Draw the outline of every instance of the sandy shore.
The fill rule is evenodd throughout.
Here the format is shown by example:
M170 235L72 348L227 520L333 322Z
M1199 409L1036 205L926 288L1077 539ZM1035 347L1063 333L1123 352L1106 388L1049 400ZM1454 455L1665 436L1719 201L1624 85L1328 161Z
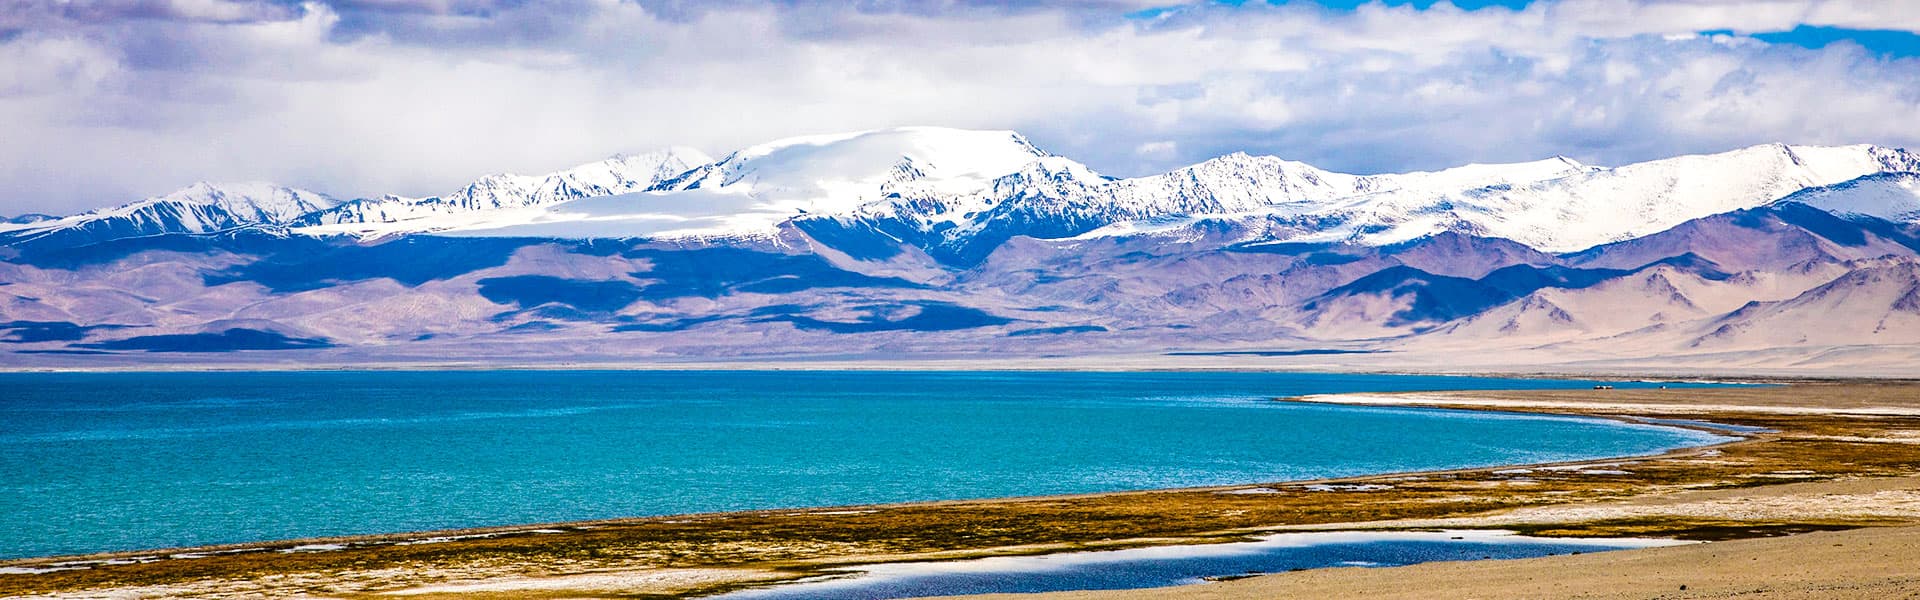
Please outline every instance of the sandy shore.
M1439 528L1502 529L1537 535L1674 537L1701 540L1765 539L1577 557L1579 577L1554 577L1559 558L1387 569L1318 571L1144 592L1069 595L1065 597L1344 597L1322 589L1375 597L1433 597L1434 582L1480 581L1472 597L1706 597L1745 590L1763 597L1894 597L1877 593L1911 584L1914 530L1900 526L1920 525L1920 384L1855 382L1756 388L1435 393L1312 398L1308 400L1498 409L1610 417L1706 420L1769 429L1743 441L1649 457L1185 490L684 516L244 545L231 547L0 563L0 595L74 598L257 597L576 598L619 596L685 597L805 577L848 565L1247 540L1249 535L1306 530ZM1766 556L1828 556L1833 536L1857 536L1902 557L1896 560L1863 553L1860 565L1771 563Z
M1803 534L1789 537L1718 542L1706 544L1505 561L1448 562L1379 569L1353 568L1322 569L1192 586L1140 590L1017 595L966 596L973 600L1142 600L1146 599L1223 600L1283 598L1413 600L1442 598L1559 600L1772 598L1804 600L1827 599L1896 599L1920 597L1920 527L1889 527Z
M1920 526L1886 526L1639 550L1506 561L1446 562L1380 569L1338 568L1269 575L1202 585L1140 590L1067 592L1046 594L967 596L976 600L1110 600L1161 599L1223 600L1285 598L1429 599L1446 589L1445 597L1488 599L1708 599L1717 598L1868 599L1920 598ZM1332 529L1534 526L1628 520L1711 518L1752 522L1882 520L1888 524L1920 522L1920 476L1792 483L1739 489L1652 494L1621 501L1518 509L1471 517L1380 521L1326 527ZM1642 394L1524 393L1336 395L1303 400L1364 404L1593 411L1651 414L1747 413L1848 415L1863 420L1920 413L1903 391L1880 387L1832 397L1816 405L1787 396L1713 392L1678 403ZM1920 444L1920 432L1902 431L1897 435L1853 437L1860 443Z

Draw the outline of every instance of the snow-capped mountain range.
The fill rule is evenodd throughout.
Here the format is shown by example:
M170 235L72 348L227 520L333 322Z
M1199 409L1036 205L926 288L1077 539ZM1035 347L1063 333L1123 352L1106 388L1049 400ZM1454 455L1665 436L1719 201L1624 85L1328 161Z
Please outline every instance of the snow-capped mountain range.
M469 225L491 213L550 206L574 200L630 193L650 189L660 182L712 161L707 155L693 148L676 147L637 155L620 155L563 171L537 176L503 174L489 175L451 194L425 198L408 198L390 195L377 199L362 199L303 215L285 224L315 227L313 231L325 231L329 225L349 225L338 229L363 233L418 233Z
M0 223L1 350L9 339L44 362L194 343L233 345L232 328L278 348L378 360L449 342L510 356L585 353L610 357L854 352L879 353L1055 351L1080 339L1126 350L1343 344L1410 357L1472 343L1606 358L1618 342L1646 356L1844 346L1830 331L1859 331L1866 347L1919 349L1920 284L1904 287L1920 257L1920 154L1874 146L1761 146L1612 167L1586 165L1565 157L1397 174L1345 174L1275 157L1235 153L1162 174L1118 179L1038 148L1016 132L911 127L777 140L714 158L687 147L617 157L546 175L491 175L443 196L336 200L323 194L266 184L200 185L115 208L62 217L25 216ZM1815 332L1813 309L1857 311Z
M1175 233L1209 220L1266 223L1255 242L1393 244L1448 231L1513 240L1546 252L1568 252L1655 233L1691 219L1758 206L1796 194L1814 204L1843 196L1850 212L1898 220L1914 218L1915 171L1920 171L1920 154L1868 145L1831 147L1770 144L1717 154L1686 156L1610 168L1584 165L1565 156L1515 164L1477 164L1431 172L1366 175L1338 173L1279 158L1235 153L1163 174L1127 179L1108 178L1079 163L1044 152L1015 132L913 127L779 140L736 151L716 161L697 150L681 147L613 158L541 176L490 175L447 195L424 198L384 197L339 203L322 194L259 183L232 185L197 184L165 196L55 220L1 226L0 231L41 231L92 227L102 231L206 233L250 225L288 226L295 233L370 237L430 233L475 237L635 238L770 238L793 220L894 221L934 242L952 244L996 228L1057 237Z
M200 182L165 195L150 198L117 207L86 212L64 217L20 219L0 224L0 236L11 241L39 239L50 236L70 238L75 243L175 233L210 233L261 225L284 225L310 214L334 207L339 202L323 194L261 182L218 184Z
M375 218L347 218L351 211L336 209L316 220L338 225L308 232L370 234L437 232L481 236L602 237L771 237L783 223L797 219L896 221L949 246L984 231L1012 228L1015 234L1128 235L1173 229L1202 220L1257 220L1290 226L1296 233L1263 241L1397 243L1445 231L1511 239L1545 251L1566 252L1653 233L1694 218L1763 204L1800 191L1872 175L1920 171L1920 155L1872 146L1823 147L1766 145L1712 155L1682 157L1612 168L1590 167L1563 157L1518 164L1471 165L1434 172L1370 175L1336 173L1276 157L1233 154L1161 175L1115 180L1064 157L1050 156L1016 133L907 128L852 134L795 138L754 146L674 175L659 167L651 184L617 188L576 186L575 195L520 193L513 202L459 203L415 201ZM543 207L541 211L473 213L507 207ZM566 172L544 177L545 182L565 179Z

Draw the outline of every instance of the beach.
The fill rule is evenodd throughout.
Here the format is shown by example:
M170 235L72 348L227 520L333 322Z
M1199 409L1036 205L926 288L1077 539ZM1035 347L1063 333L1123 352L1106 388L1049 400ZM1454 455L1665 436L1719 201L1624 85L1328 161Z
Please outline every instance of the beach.
M1595 599L1686 598L1899 599L1920 596L1920 527L1886 527L1803 534L1788 537L1729 541L1707 544L1516 560L1433 563L1391 568L1343 568L1314 570L1176 588L1009 596L1003 595L966 596L978 600L1111 600L1156 598L1222 600L1248 598L1403 599L1454 598Z
M61 597L451 597L554 598L619 596L684 597L800 579L855 565L1155 546L1249 541L1256 536L1305 531L1495 529L1542 536L1671 538L1712 541L1698 545L1518 560L1430 564L1398 568L1317 570L1147 591L1070 593L1061 597L1269 597L1307 590L1358 594L1413 593L1472 580L1475 597L1717 597L1746 590L1760 597L1899 597L1877 593L1910 587L1916 524L1920 524L1920 386L1901 382L1798 382L1785 386L1700 389L1485 391L1308 397L1283 401L1343 402L1582 415L1733 431L1693 421L1741 427L1741 440L1644 457L1194 489L698 515L252 544L187 550L8 561L0 567L0 595Z

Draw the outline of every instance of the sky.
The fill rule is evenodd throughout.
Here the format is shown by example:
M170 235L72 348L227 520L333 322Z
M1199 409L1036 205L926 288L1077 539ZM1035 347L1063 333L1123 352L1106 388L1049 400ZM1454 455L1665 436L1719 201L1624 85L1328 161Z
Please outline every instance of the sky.
M1164 0L1001 1L494 0L0 0L0 214L71 212L159 195L198 181L272 181L344 197L444 194L488 172L542 173L629 152L683 144L715 154L788 136L912 125L1018 130L1043 148L1116 176L1149 175L1235 151L1279 156L1345 172L1391 172L1564 156L1603 166L1766 143L1920 145L1920 2L1905 0L1315 0L1170 3Z

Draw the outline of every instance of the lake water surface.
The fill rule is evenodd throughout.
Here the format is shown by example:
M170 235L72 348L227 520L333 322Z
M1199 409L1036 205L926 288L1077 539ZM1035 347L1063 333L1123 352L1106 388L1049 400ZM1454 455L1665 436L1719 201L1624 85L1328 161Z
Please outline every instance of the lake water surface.
M746 509L1073 493L1259 482L1642 454L1721 439L1698 431L1574 418L1281 403L1271 398L1309 393L1590 387L1592 382L1413 376L1254 373L531 371L438 372L136 373L0 374L0 558L324 536Z

